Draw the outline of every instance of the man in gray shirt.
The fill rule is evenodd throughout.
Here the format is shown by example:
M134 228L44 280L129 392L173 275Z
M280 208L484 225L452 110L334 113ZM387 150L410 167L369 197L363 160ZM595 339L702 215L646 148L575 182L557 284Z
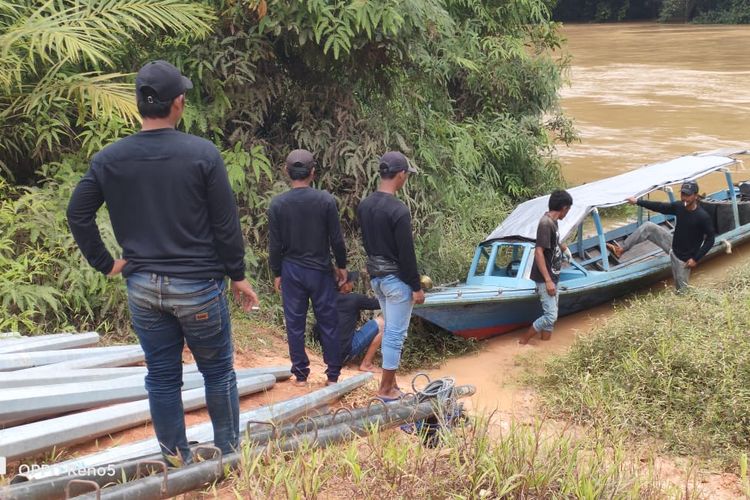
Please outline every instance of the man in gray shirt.
M535 334L541 332L541 340L549 340L558 315L558 303L559 293L557 287L563 256L569 261L572 256L567 246L559 241L558 220L563 220L571 208L573 201L571 196L567 191L558 190L551 193L548 203L549 211L542 216L538 225L533 265L530 277L536 284L536 292L540 299L543 315L536 320L519 340L519 344L526 345Z

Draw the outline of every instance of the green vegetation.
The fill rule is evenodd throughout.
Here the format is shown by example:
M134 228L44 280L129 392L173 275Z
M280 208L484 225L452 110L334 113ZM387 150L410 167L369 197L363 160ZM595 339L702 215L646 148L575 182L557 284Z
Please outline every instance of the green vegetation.
M418 438L398 432L373 432L364 438L345 445L322 449L304 449L290 454L270 445L258 458L247 457L227 485L222 485L222 494L232 494L237 498L361 498L368 499L391 498L578 498L692 498L696 496L689 487L669 489L659 483L652 467L626 461L621 443L590 437L575 437L569 432L551 432L538 423L532 426L512 424L505 430L489 424L487 418L480 418L445 435L440 447L433 449L424 447Z
M116 0L105 2L64 0L58 1L0 1L0 170L20 181L28 180L42 163L57 160L64 154L82 150L87 155L132 129L137 120L132 84L125 76L133 67L133 61L145 56L155 48L150 40L169 34L185 43L196 41L210 30L211 12L199 3L176 0Z
M634 1L626 0L558 0L555 5L553 18L564 21L594 21L599 22L656 19L663 22L683 22L737 24L750 23L750 0L638 0Z
M279 318L268 269L265 210L271 197L286 187L280 166L290 148L305 147L316 153L322 165L317 186L331 191L338 199L354 267L362 267L363 257L354 215L357 203L376 186L375 159L387 149L402 149L423 173L413 178L403 196L413 212L421 270L439 283L462 278L472 251L515 202L561 183L552 151L555 141L572 139L571 125L559 112L556 93L566 64L552 55L561 42L547 5L541 0L518 0L513 2L438 0L334 0L181 2L177 0L92 2L75 0L0 2L0 45L3 51L0 85L0 174L3 178L3 216L11 230L3 228L0 260L14 263L0 270L0 287L13 293L3 293L0 326L25 332L71 329L122 333L128 330L121 283L94 275L72 245L62 214L72 188L86 169L88 157L105 145L137 128L132 99L132 72L149 59L162 58L176 63L194 81L182 129L211 139L221 149L240 207L250 279L261 289L270 320ZM99 222L114 253L118 253L105 216Z
M100 331L108 331L125 324L127 320L125 290L119 283L113 282L83 263L65 220L65 206L75 184L67 180L48 179L43 188L12 187L0 178L0 288L0 331L49 332L90 327ZM103 238L110 248L114 248L116 244L104 211L100 216ZM65 172L65 165L58 165L58 172ZM69 180L72 175L62 175Z
M594 332L579 339L569 352L547 364L545 376L535 380L546 406L555 414L608 431L625 430L637 438L659 438L669 451L721 461L726 466L736 467L742 453L750 447L750 391L746 383L750 374L750 318L747 313L750 302L750 268L745 267L736 271L730 281L710 287L697 288L680 297L662 294L638 297Z

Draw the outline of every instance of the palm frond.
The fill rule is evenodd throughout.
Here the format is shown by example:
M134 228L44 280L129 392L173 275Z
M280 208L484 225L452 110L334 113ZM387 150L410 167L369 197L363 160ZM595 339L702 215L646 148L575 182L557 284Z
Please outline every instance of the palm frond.
M0 24L0 43L3 58L12 52L25 55L24 59L31 63L35 57L50 63L65 59L76 63L82 60L110 65L109 50L131 38L133 33L145 33L154 29L176 33L188 33L198 37L210 32L210 22L215 18L210 10L199 3L176 0L66 0L58 1L50 0L34 10L25 9L15 23L9 24L4 31Z
M21 7L19 4L14 3L4 0L0 0L0 17L4 17L10 15L16 14Z
M0 90L7 94L14 85L21 81L23 73L23 69L24 65L22 60L14 53L8 53L0 59Z
M107 2L88 1L92 8L92 14L91 21L100 25L104 28L110 29L114 28L122 31L131 30L143 33L148 29L156 28L173 33L186 33L201 38L211 31L211 22L215 20L213 13L204 6L197 2L187 2L180 0L111 0Z
M33 113L36 108L43 109L47 103L57 98L63 98L78 103L79 110L78 117L91 116L103 117L119 116L132 124L140 120L135 102L132 82L127 82L126 78L133 75L118 73L111 73L90 72L71 75L57 74L49 78L43 79L18 105L22 108L24 113Z
M109 62L105 49L116 39L115 32L109 33L94 29L89 29L85 19L90 16L90 12L76 5L60 8L66 3L57 3L50 0L34 11L29 11L0 36L0 47L4 48L1 56L5 57L10 53L22 54L31 67L35 56L50 63L63 59L77 62L84 58L94 62Z

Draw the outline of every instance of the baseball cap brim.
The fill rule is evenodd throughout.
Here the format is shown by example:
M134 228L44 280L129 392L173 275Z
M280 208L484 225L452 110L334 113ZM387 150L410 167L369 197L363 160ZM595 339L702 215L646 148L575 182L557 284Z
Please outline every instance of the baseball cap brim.
M183 75L181 75L182 80L183 84L185 90L189 90L193 88L193 84L192 81Z

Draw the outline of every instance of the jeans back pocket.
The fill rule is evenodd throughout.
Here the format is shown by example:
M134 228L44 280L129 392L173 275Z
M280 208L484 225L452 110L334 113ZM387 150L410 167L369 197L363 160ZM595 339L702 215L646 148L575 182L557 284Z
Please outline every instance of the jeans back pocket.
M183 330L184 336L200 339L204 339L221 333L223 325L222 317L223 309L223 296L219 295L202 304L194 306L180 306L176 308L175 314Z

